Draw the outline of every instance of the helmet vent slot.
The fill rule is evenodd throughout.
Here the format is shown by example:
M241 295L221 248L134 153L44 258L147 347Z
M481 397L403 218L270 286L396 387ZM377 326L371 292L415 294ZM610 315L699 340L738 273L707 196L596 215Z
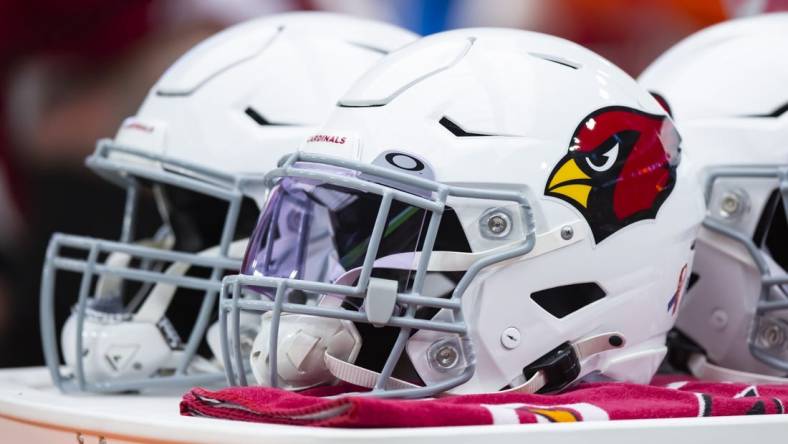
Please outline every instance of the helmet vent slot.
M557 318L562 318L572 313L577 311L590 304L605 297L606 293L598 284L587 282L555 287L535 292L531 294L531 299L546 311Z
M439 120L439 124L451 132L454 136L459 137L478 137L491 136L492 134L475 133L466 131L454 122L445 116Z
M771 112L765 114L761 114L753 115L750 117L771 118L777 118L788 112L788 103L785 103L777 108Z
M375 46L365 43L352 41L348 41L347 43L354 46L364 50L371 51L377 53L381 55L387 55L390 51L380 47Z
M788 103L787 103L783 105L774 110L773 112L769 114L769 117L773 117L775 118L779 117L787 112L788 112Z
M260 126L291 126L294 124L282 123L277 123L271 122L258 112L258 111L251 107L247 107L244 111L244 113Z
M536 53L530 53L531 56L550 62L573 69L578 70L581 66L581 64L569 60L558 56L548 54Z

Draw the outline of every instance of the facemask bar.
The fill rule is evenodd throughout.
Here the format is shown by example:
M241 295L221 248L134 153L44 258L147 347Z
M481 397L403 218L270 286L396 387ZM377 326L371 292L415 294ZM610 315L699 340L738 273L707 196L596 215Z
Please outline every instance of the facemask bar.
M253 186L263 178L235 176L187 162L120 145L106 139L98 142L94 154L86 158L86 164L104 178L125 188L126 192L122 230L119 242L57 233L51 239L47 250L42 277L40 300L40 323L45 360L54 384L63 391L118 392L170 385L176 382L186 385L213 382L223 379L221 374L189 376L187 371L208 328L223 270L238 270L241 260L228 258L246 186ZM74 374L75 381L60 371L61 356L59 352L55 318L55 277L58 271L82 273L76 308L77 331L82 332L87 308L87 302L94 277L115 277L144 283L142 291L147 291L155 283L205 291L196 321L183 350L174 375L135 380L91 382L86 380L82 358L78 358ZM220 241L216 252L208 256L195 253L178 253L159 248L133 243L139 179L143 179L156 184L165 184L195 191L227 202L228 206ZM209 268L212 272L208 279L169 274L151 268L150 264L162 261ZM98 262L100 254L126 254L140 261L141 267L115 266ZM63 247L87 253L84 260L60 256ZM81 332L76 339L76 357L82 357L82 337ZM171 232L165 225L158 233ZM122 154L122 161L110 156ZM157 162L160 167L150 167L151 162Z
M242 275L228 276L223 279L219 314L223 358L229 385L247 385L246 367L240 348L230 346L239 343L239 322L241 309L262 313L272 311L268 350L271 386L277 387L277 353L280 317L282 313L302 314L371 324L366 314L344 309L292 303L285 301L287 293L292 290L366 298L374 263L381 241L391 203L395 200L429 212L429 222L411 290L396 295L396 304L407 307L404 315L392 315L384 325L400 328L398 337L370 394L385 397L423 397L435 395L467 382L474 374L474 353L461 308L461 298L474 277L486 266L524 255L531 251L535 242L532 210L523 192L501 191L448 185L368 164L297 151L281 167L270 172L266 177L269 189L275 185L278 178L295 177L317 180L334 185L380 195L381 201L357 284L353 286L300 280L296 279ZM448 196L514 202L522 206L527 234L523 240L480 259L470 265L449 299L422 296L421 294L441 219ZM412 329L421 329L460 335L461 350L468 364L462 372L442 382L424 387L401 389L386 389L395 365L401 357ZM337 167L407 185L409 190L418 189L424 197L358 178L294 166L295 162L300 162ZM450 310L453 314L453 321L422 320L414 318L417 308L426 307ZM274 300L242 298L242 286L266 287L276 290Z
M759 300L757 305L756 316L760 316L775 311L788 309L788 298L780 291L773 293L781 295L782 300L769 300L773 288L788 284L788 274L771 274L765 255L750 237L707 215L702 225L712 231L727 237L744 246L757 268L761 276L761 287ZM710 170L705 191L706 204L710 205L713 188L716 180L722 178L750 179L755 178L772 178L777 179L782 201L786 212L783 216L788 220L788 166L753 166L749 167L721 167ZM756 318L750 332L749 347L751 354L760 361L775 368L788 372L788 362L770 354L755 344L758 331ZM767 226L764 231L767 233L771 226Z
M133 239L139 189L138 178L145 179L155 184L165 184L193 191L226 201L230 204L227 215L237 219L240 203L243 197L242 188L263 178L243 177L204 167L204 166L146 151L120 145L109 139L98 140L95 152L86 159L85 164L103 178L126 189L126 197L120 242L129 242ZM228 245L234 232L235 226L231 224L225 224L221 238L222 243ZM157 163L158 167L152 167L150 163ZM223 255L227 248L222 249L220 245ZM120 155L122 160L117 160Z

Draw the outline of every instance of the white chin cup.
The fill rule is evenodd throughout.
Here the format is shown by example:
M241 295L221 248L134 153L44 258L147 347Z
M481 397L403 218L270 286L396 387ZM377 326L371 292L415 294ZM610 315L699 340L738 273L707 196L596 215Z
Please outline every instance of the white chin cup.
M278 386L290 390L299 390L323 384L332 383L335 379L326 366L323 355L327 352L337 358L350 363L354 363L361 345L361 337L352 322L336 319L302 315L283 314L280 318L277 356ZM262 317L259 332L255 338L250 356L251 367L258 385L270 386L270 374L268 352L270 327L272 316L268 311Z
M89 382L118 381L149 377L171 363L173 353L156 324L145 322L102 320L85 317L82 333L82 349L81 356L85 378ZM65 361L68 367L75 373L79 357L76 350L77 330L76 314L72 314L67 320L62 330L61 344Z

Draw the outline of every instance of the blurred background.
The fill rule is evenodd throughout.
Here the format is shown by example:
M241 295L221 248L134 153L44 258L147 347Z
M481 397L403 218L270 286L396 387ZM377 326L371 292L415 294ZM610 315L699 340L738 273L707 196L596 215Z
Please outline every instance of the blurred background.
M788 8L788 0L339 0L4 0L0 2L0 367L43 364L38 329L38 290L43 257L50 234L57 231L116 239L119 235L124 192L94 175L82 165L84 157L92 152L96 139L113 136L123 118L133 115L153 83L180 54L220 29L255 16L292 10L328 10L375 18L400 25L424 35L458 27L477 26L504 26L540 31L567 38L600 53L634 76L668 47L696 30L733 17Z

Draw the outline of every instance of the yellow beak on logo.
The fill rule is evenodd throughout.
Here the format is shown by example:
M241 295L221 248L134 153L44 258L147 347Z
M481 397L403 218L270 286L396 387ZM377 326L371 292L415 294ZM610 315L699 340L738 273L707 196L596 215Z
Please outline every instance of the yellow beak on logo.
M576 202L584 208L587 208L588 197L592 188L590 184L581 182L591 178L581 170L573 158L569 158L556 168L547 188L548 192L562 195Z

